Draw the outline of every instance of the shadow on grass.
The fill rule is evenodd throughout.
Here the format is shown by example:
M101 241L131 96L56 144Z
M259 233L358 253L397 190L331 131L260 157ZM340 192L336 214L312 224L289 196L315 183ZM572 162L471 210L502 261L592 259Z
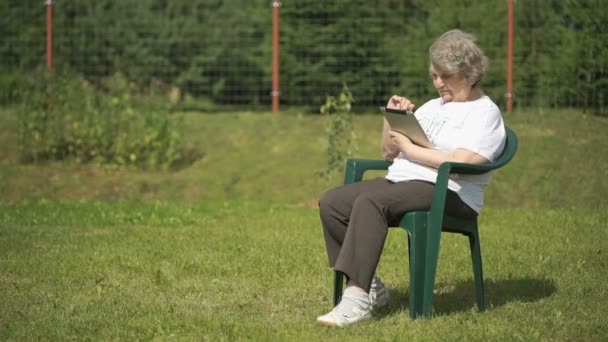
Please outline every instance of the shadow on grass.
M524 278L520 279L484 279L485 299L485 303L486 311L513 302L534 302L552 295L557 291L557 287L554 281L549 279L541 279ZM433 300L434 314L450 314L460 312L468 311L472 308L477 308L474 285L472 280L458 282L455 284L436 284L436 288L447 288L448 290L435 294ZM408 310L408 302L409 292L393 289L391 292L391 305L386 309L379 312L379 316L390 315L398 311Z

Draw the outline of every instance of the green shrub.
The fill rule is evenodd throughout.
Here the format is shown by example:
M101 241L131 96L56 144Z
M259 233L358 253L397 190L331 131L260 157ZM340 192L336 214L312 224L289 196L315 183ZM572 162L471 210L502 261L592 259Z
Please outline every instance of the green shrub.
M180 147L181 135L179 117L172 117L169 113L168 103L152 90L147 96L135 94L133 85L120 74L102 80L100 84L95 86L68 73L42 71L27 79L28 91L19 116L20 128L19 137L20 155L22 162L35 162L72 159L82 163L93 162L114 165L132 165L144 168L159 168L166 169L181 159Z
M19 99L20 91L20 73L16 70L0 70L0 105L9 105L14 103Z

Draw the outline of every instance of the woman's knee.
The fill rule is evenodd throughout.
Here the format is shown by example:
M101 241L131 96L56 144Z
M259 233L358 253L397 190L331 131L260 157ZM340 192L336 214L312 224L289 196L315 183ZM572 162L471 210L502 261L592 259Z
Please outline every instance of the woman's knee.
M340 197L338 193L339 188L336 188L329 190L323 194L318 203L319 207L321 211L325 211L335 206L335 204L339 202L340 201Z
M353 210L368 208L372 207L377 209L381 209L383 206L379 198L373 194L369 193L361 193L355 200L353 204Z

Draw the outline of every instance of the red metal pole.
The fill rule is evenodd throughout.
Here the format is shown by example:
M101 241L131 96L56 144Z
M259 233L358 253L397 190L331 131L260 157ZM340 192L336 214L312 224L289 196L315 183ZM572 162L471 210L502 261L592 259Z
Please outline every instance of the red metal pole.
M53 68L53 40L52 42L53 36L52 30L53 4L53 0L47 0L45 1L47 12L46 10L47 16L47 24L46 47L46 59L47 69L50 70Z
M279 87L279 8L281 3L277 1L272 2L273 10L273 29L272 42L273 46L272 59L272 91L271 95L272 99L272 113L279 113L279 94L280 96Z
M514 13L514 0L508 0L508 37L507 60L507 89L505 94L507 102L507 113L512 111L513 88L512 82L513 74L513 47Z

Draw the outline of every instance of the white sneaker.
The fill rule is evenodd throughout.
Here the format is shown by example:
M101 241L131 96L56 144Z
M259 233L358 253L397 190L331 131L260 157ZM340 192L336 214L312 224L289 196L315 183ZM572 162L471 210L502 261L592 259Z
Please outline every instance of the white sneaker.
M384 285L382 281L378 276L374 276L370 289L369 294L369 298L371 305L374 310L377 310L388 305L389 299L389 291Z
M317 318L317 322L323 325L335 327L343 327L352 324L371 319L371 307L364 296L363 302L355 298L351 298L345 291L345 295L342 298L341 302L328 313Z

